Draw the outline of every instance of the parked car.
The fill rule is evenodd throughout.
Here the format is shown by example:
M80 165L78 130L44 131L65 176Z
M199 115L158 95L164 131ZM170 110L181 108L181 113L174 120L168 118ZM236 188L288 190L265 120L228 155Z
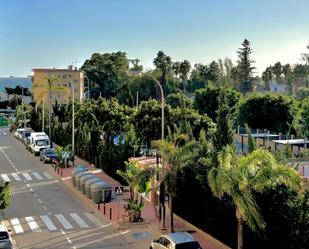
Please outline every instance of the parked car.
M31 150L30 145L30 141L31 143L30 138L31 137L25 137L24 141L25 147L26 145L26 150L30 151Z
M54 160L58 160L58 156L56 152L54 151L56 150L50 149L45 149L40 152L40 160L44 162L44 163L51 162Z
M6 226L2 224L0 224L0 248L4 248L11 249L13 248L12 243L11 236L10 238L9 230L7 230Z
M185 232L178 232L176 233L172 233L164 235L162 235L158 238L152 241L151 246L150 244L150 249L202 249L200 245L189 233Z
M21 139L21 135L22 131L25 131L27 129L23 128L19 128L14 132L14 136L18 139Z
M25 140L28 136L29 138L31 134L31 130L29 129L22 131L20 136L20 140L24 143L25 143Z

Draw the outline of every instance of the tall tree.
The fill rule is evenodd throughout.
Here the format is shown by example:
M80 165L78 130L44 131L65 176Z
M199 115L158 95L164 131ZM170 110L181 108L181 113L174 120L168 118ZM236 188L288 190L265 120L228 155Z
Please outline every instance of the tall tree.
M81 69L85 71L90 82L95 82L97 90L96 93L96 99L100 96L107 98L115 97L121 88L122 89L128 82L128 77L127 72L129 68L129 62L126 53L119 51L115 53L103 53L105 54L96 53L92 54L91 58L86 60L81 68Z
M190 72L191 66L190 62L186 60L184 60L184 61L180 63L179 71L181 80L182 80L183 90L185 93L187 89L188 76L189 72Z
M277 64L276 62L272 68L272 70L275 76L277 82L280 83L281 81L282 70L282 66L280 62L277 62Z
M298 190L300 186L300 180L299 173L287 165L279 164L269 152L262 150L257 150L246 156L238 158L235 155L233 150L229 147L226 147L219 153L218 158L219 166L211 169L208 175L208 179L209 185L214 195L220 199L227 195L231 198L236 210L236 215L238 226L238 249L243 249L243 226L245 222L253 231L264 231L265 227L265 223L260 213L259 207L257 206L253 192L261 193L270 188L273 188L280 185L284 185Z
M266 89L268 92L270 89L270 81L272 80L273 72L272 67L270 66L268 66L262 74L262 78L265 83Z
M156 67L156 68L160 70L162 74L161 75L160 82L164 90L167 86L167 75L171 72L172 66L172 62L171 57L166 55L163 51L159 51L157 54L157 56L154 60L153 62Z
M251 59L251 55L253 51L251 47L251 43L246 39L245 38L242 44L241 43L242 46L237 52L239 58L238 63L238 77L240 81L240 89L243 93L247 93L252 91L253 89L253 80L252 75L255 68L253 65L254 61Z
M42 85L35 85L32 87L37 88L43 88L40 95L37 98L36 108L43 100L47 94L48 101L49 113L49 134L50 144L52 147L52 104L51 102L53 93L56 92L64 94L68 94L68 90L66 87L58 86L56 85L56 81L57 83L59 79L55 77L45 77L44 80L44 84Z
M233 138L234 132L232 128L231 109L228 104L227 94L227 90L224 88L222 88L219 95L218 100L219 105L217 113L216 126L215 133L214 131L213 138L213 144L215 153L217 153L222 150L223 147L228 145L232 145L233 143Z
M198 144L194 141L189 142L187 134L176 134L178 133L169 136L169 140L161 140L155 141L154 145L158 148L163 158L166 165L166 172L164 178L164 184L166 191L169 196L170 223L170 232L174 232L174 221L173 216L174 210L173 205L173 201L177 193L176 188L177 178L184 167L189 164L194 156L198 151Z

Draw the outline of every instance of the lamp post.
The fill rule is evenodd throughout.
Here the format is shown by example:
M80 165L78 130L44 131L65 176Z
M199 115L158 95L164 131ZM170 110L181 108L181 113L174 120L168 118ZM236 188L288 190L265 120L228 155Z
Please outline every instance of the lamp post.
M162 87L160 83L155 77L151 76L159 88L160 89L161 97L161 140L164 141L164 103L165 101L164 96L164 92ZM165 174L163 156L162 158L162 176L161 187L163 184L163 189L160 188L160 194L163 194L163 200L161 204L162 206L161 211L162 229L165 229L165 193L163 180Z
M74 94L75 90L73 81L69 78L68 78L71 84L72 94L72 147L73 163L73 168L75 165L75 131L74 133L75 128L74 121L75 117L74 102L75 99Z

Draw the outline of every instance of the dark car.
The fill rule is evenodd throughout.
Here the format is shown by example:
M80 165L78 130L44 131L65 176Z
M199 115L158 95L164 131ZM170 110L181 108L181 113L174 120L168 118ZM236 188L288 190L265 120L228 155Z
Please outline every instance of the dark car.
M58 156L56 152L52 149L45 149L40 152L40 160L44 162L44 163L51 162L54 160L58 160Z

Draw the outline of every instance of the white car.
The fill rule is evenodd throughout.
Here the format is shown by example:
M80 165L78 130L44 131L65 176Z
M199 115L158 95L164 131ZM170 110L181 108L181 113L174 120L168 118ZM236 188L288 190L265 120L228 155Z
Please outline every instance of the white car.
M158 238L152 241L151 246L150 244L150 249L202 249L200 245L189 233L185 232L175 232L177 233L172 233L164 235L162 235Z
M14 132L14 136L19 139L20 139L20 138L22 131L27 130L23 128L20 128L18 129Z
M6 248L4 249L11 249L13 248L12 243L12 242L9 232L6 227L5 225L1 224L0 225L0 248L2 249Z

